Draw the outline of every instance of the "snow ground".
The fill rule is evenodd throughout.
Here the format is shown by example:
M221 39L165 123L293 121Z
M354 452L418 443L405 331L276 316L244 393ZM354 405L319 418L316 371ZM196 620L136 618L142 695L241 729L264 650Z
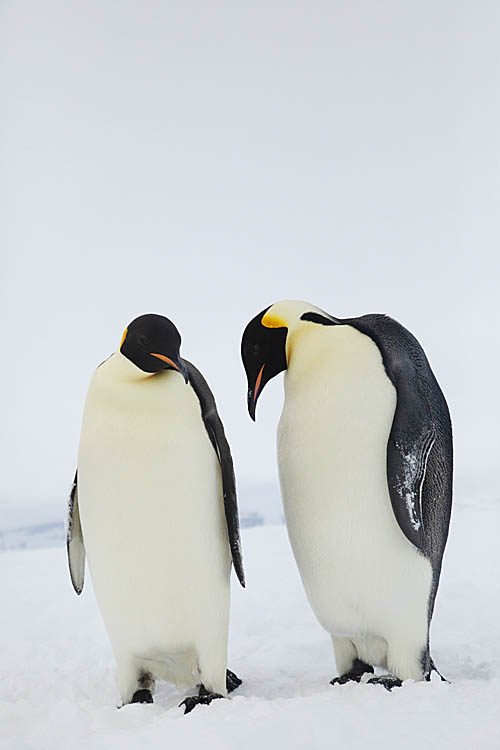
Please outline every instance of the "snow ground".
M498 552L499 501L476 501L474 505L456 504L432 632L432 650L437 666L452 682L408 683L390 693L379 686L351 684L333 687L328 682L335 674L329 636L318 626L305 598L283 526L262 526L242 531L248 590L244 591L234 581L229 666L245 680L230 700L215 701L210 707L201 706L185 717L178 705L185 696L166 684L159 684L154 705L135 705L116 710L118 699L112 654L94 597L89 575L82 596L78 599L71 589L63 548L7 551L0 554L0 571L2 651L0 693L0 747L15 750L34 748L41 750L105 748L209 748L246 750L340 748L430 748L438 750L480 747L484 750L500 748L500 558Z

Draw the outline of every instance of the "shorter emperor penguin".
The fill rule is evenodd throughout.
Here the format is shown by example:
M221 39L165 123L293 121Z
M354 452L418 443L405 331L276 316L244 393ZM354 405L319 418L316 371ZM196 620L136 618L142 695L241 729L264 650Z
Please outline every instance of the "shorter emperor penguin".
M118 350L97 368L90 382L84 413L78 456L78 466L70 498L67 547L71 579L77 594L82 592L87 555L95 591L116 658L119 687L123 703L151 703L156 678L167 679L179 687L199 686L199 695L184 700L185 714L199 703L208 704L242 683L227 667L231 558L240 583L244 586L235 483L231 453L210 387L194 365L180 357L181 336L172 322L162 315L148 314L136 318L125 331Z
M253 420L258 399L266 383L281 371L285 371L285 399L277 436L279 473L288 535L307 596L320 625L331 634L338 674L331 684L359 680L379 666L391 675L364 679L382 684L389 689L407 679L428 679L434 666L429 649L429 630L449 526L452 494L452 429L447 404L420 344L401 324L384 315L375 314L345 319L336 318L305 302L283 301L264 309L246 327L242 341L242 357L248 380L248 410Z

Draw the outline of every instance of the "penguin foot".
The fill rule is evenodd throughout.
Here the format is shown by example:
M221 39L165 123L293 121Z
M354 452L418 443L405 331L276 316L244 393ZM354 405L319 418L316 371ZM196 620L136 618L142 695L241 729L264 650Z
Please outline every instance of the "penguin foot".
M232 692L242 684L242 680L234 673L228 669L226 671L226 686L228 693Z
M146 704L153 704L153 698L150 690L146 689L139 689L134 693L130 702L131 704L135 703Z
M361 660L356 658L353 662L351 669L348 672L341 676L333 679L329 683L333 685L340 684L341 685L351 681L360 682L360 681L364 673L373 673L375 668Z
M400 679L390 676L385 676L375 677L368 679L368 684L380 684L384 686L390 692L394 687L401 687L403 683Z
M180 703L179 707L184 706L184 714L191 712L198 704L208 705L215 699L224 698L220 694L208 692L203 685L200 685L198 696L190 696Z

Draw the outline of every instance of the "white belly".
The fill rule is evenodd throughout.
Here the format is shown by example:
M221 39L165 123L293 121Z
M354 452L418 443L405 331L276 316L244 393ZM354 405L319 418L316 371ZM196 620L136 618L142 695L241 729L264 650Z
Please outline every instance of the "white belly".
M318 325L309 327L294 344L285 381L285 403L278 430L278 460L284 507L289 536L304 586L314 612L324 628L332 634L356 637L372 634L388 639L406 628L424 627L424 642L431 577L430 564L403 535L393 514L386 479L386 449L396 404L396 392L385 372L379 350L370 339L349 326L327 327Z
M88 393L78 457L79 504L84 540L97 598L116 654L128 653L136 657L163 663L165 675L182 684L190 679L175 673L191 669L204 645L211 641L223 641L222 652L226 648L229 595L230 556L224 517L219 464L202 422L199 403L194 392L177 373L168 372L135 382L119 377L119 369L134 367L115 360L122 355L115 355L96 371ZM113 367L118 373L109 385Z

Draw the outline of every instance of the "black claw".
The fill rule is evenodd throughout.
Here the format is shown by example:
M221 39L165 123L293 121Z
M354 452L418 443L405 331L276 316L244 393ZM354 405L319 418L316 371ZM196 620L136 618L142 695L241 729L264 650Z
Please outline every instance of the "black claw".
M353 662L350 670L345 674L330 681L331 685L340 684L345 684L351 681L360 682L360 681L364 673L373 673L375 668L361 660L356 658Z
M233 672L227 668L226 673L226 686L228 693L232 692L242 684L242 680Z
M140 689L134 693L130 702L131 704L135 703L146 704L153 704L153 698L150 690L146 689Z
M380 684L384 686L389 692L395 687L401 687L403 683L400 679L393 677L373 677L368 680L368 684Z
M189 696L183 701L179 705L179 707L185 706L184 715L192 711L198 704L208 705L213 701L211 700L222 698L223 696L219 694L213 693L209 693L202 684L200 687L199 696Z
M179 708L184 706L184 714L186 714L190 712L194 709L198 702L198 697L196 696L192 696L188 697L183 701L179 704Z
M208 705L215 699L223 698L222 695L215 693L210 693L202 683L199 687L199 692L197 696L190 696L180 703L178 707L184 707L184 714L190 713L199 704ZM242 684L242 680L234 673L230 670L226 670L226 688L230 693Z
M348 673L339 677L333 678L330 682L331 685L338 685L336 684L342 685L347 683L351 681L360 682L361 678L361 675L352 675Z

